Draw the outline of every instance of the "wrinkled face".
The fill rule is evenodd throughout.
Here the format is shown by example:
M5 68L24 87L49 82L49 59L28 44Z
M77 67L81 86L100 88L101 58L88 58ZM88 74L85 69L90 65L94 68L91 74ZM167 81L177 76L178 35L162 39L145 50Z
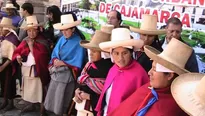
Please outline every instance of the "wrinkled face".
M170 23L166 28L166 38L168 42L173 38L180 39L182 30L182 26L180 25L176 25L172 23Z
M126 66L129 65L130 61L131 63L132 57L132 53L126 48L122 47L118 47L113 49L111 54L113 58L115 64L121 68Z
M152 67L148 73L148 74L150 77L150 85L155 88L164 88L170 85L170 81L173 77L174 74L172 73L166 74L162 72L157 72L156 69L156 62L154 61L153 60Z
M8 15L8 16L12 16L14 13L14 9L8 8L7 7L6 12Z
M120 22L117 17L117 12L113 11L112 11L108 13L107 18L107 23L111 25L114 25L114 28L119 27L120 23L119 25Z
M140 34L140 39L144 41L144 45L151 45L153 42L155 38L155 35L152 35Z
M101 52L93 49L90 49L90 54L89 54L91 62L99 61L101 58Z
M72 35L74 31L74 27L73 29L69 28L67 29L61 30L61 31L65 37L66 38L70 38Z
M28 37L32 39L36 38L38 34L38 32L37 28L31 28L27 30Z

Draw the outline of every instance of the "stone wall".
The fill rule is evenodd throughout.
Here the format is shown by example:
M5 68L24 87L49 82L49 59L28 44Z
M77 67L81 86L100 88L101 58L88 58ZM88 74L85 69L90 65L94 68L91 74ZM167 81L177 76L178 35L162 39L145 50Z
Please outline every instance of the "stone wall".
M39 18L37 19L41 22L45 21L46 17L45 19L45 12L47 7L52 5L56 5L60 7L60 0L17 0L17 3L21 6L23 3L28 2L33 4L34 8L34 14Z

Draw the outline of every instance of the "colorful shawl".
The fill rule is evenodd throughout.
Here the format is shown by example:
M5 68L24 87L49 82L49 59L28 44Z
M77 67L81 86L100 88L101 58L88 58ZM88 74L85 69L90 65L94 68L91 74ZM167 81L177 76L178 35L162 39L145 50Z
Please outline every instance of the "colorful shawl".
M88 62L85 66L81 73L81 75L82 76L78 77L78 83L81 84L85 84L96 93L99 94L100 94L103 88L103 87L105 80L104 78L100 78L94 77L96 78L91 77L88 73L87 75L87 72L91 67L95 69L97 69L97 68L94 63L92 63Z
M53 63L56 58L62 61L69 66L74 67L78 67L76 68L81 69L83 65L84 59L86 55L85 49L81 47L79 43L81 40L80 36L75 33L69 38L68 39L63 36L60 38L53 51L51 57L50 66L54 64Z

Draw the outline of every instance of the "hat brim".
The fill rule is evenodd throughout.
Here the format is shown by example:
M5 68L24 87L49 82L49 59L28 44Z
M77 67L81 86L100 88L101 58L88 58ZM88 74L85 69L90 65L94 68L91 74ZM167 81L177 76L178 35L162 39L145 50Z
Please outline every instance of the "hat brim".
M99 51L104 51L100 49L99 45L98 45L91 43L90 42L90 41L85 40L81 40L80 43L81 46L88 49L93 49Z
M144 46L144 50L147 56L158 63L169 69L173 71L179 75L182 74L190 72L185 69L180 67L179 67L176 65L167 60L166 60L160 56L159 55L161 52L154 48L150 46L146 45Z
M9 9L18 9L15 7L3 7L2 10Z
M144 30L137 28L131 27L130 25L130 30L137 33L141 34L154 35L162 35L166 33L167 32L163 29L157 30Z
M39 23L39 24L28 26L20 27L21 29L26 30L33 28L39 27L44 25L44 23Z
M145 44L144 43L143 41L139 39L138 40L132 39L128 39L130 40L126 40L114 41L103 42L99 44L99 46L102 50L106 52L110 52L110 49L113 48L121 47L132 46L134 47L134 51L136 51L141 48L143 48L141 47Z
M205 106L202 106L199 100L197 100L194 96L194 91L197 85L204 76L204 74L194 73L188 73L181 75L174 80L171 85L171 91L172 95L177 103L180 107L182 109L188 114L194 116L205 116Z
M17 28L11 25L0 24L0 27L4 28L2 27L8 28L15 29Z
M82 20L78 20L76 21L72 22L74 23L63 24L65 23L58 23L53 25L54 29L61 30L67 29L73 27L78 26L76 25L80 25L81 21Z

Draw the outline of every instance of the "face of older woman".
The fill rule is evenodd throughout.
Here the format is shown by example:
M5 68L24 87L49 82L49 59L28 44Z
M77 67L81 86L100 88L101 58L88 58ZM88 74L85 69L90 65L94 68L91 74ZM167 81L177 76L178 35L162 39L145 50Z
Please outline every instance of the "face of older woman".
M148 73L148 74L150 77L150 85L155 88L164 88L170 86L171 82L171 81L174 77L174 73L167 73L167 74L163 72L157 72L156 69L156 62L154 61L153 60L152 67Z
M69 28L67 29L61 30L61 31L65 37L66 38L70 38L72 35L74 31L74 28Z
M155 38L155 35L152 35L140 34L140 39L144 41L144 45L151 45L153 42Z
M113 58L115 64L119 66L121 68L126 66L129 65L130 62L132 58L132 54L127 48L121 47L116 47L118 48L114 48L111 54Z
M38 32L37 28L31 28L27 30L28 37L32 39L36 38L38 34Z
M93 63L94 62L97 61L101 59L101 52L96 50L90 49L90 55L89 53L90 59Z

